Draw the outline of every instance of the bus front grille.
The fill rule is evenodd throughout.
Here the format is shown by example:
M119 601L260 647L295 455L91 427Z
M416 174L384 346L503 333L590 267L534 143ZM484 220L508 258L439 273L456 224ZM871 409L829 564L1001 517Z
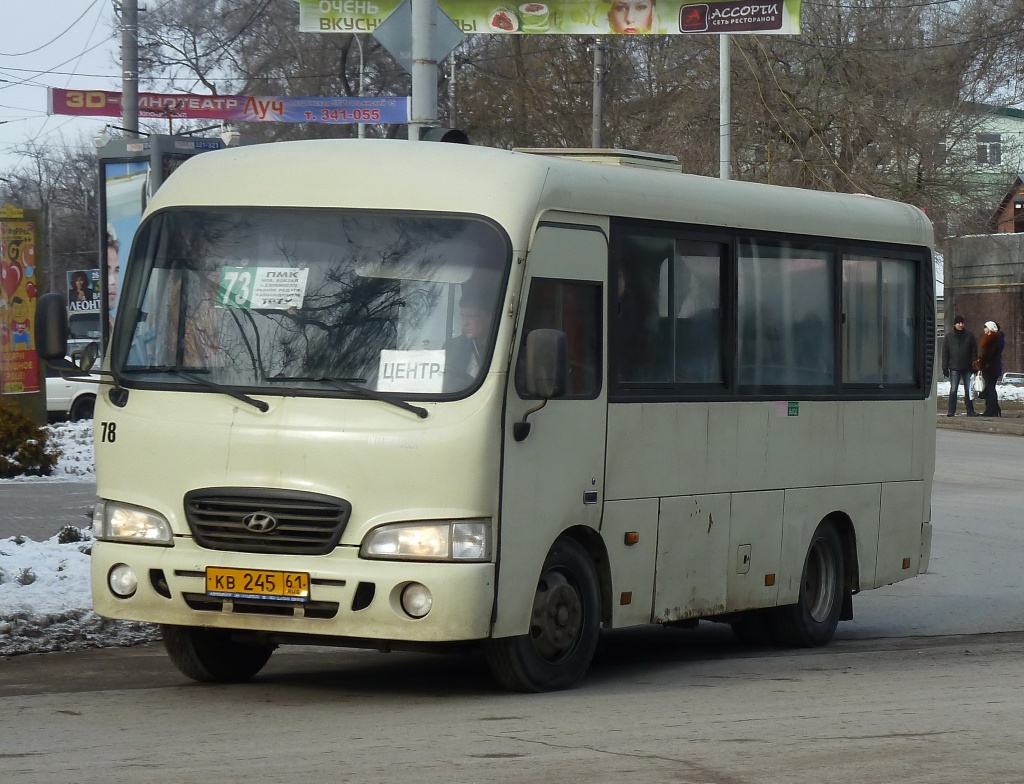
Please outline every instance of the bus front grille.
M345 500L319 494L258 488L207 488L186 493L184 505L188 524L197 543L204 548L216 550L257 553L321 555L330 552L338 543L351 514L351 505Z

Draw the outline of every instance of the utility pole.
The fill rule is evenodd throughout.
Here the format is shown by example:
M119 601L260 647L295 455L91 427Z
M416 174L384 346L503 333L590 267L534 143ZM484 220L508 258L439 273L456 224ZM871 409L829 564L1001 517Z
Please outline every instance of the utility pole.
M437 120L437 96L438 68L434 53L435 21L435 0L411 0L411 41L412 55L411 88L411 120L409 124L409 140L419 140L421 128L435 124Z
M592 135L591 148L598 149L603 146L602 134L603 126L603 94L605 69L604 60L605 41L603 37L597 36L594 41L593 103L592 110Z
M122 0L121 12L122 102L122 128L133 136L137 136L139 127L138 112L138 0Z
M353 38L358 47L359 55L359 75L358 94L360 98L364 95L365 66L363 45L359 34L353 34ZM366 126L364 122L357 125L357 138L366 138Z

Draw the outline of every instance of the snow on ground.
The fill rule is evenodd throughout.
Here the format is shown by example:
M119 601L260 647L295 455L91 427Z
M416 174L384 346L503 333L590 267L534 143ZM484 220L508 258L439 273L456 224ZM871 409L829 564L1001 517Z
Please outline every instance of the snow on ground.
M152 625L104 620L92 612L89 582L89 552L92 535L88 529L76 529L42 542L16 537L0 539L0 657L21 653L132 645L157 639L159 634ZM1 480L15 482L94 481L92 427L90 422L57 424L50 429L63 454L52 476ZM997 389L1001 400L1024 401L1024 385L1000 384ZM938 395L943 398L949 395L949 381L939 380ZM82 541L61 541L77 534Z
M89 555L91 536L89 529L68 528L42 543L18 536L0 540L0 656L34 652L64 651L95 647L127 646L158 639L156 628L148 624L103 620L93 612L89 584ZM92 424L87 422L49 426L52 437L63 453L52 475L48 477L16 478L0 482L94 482Z
M1012 401L1020 402L1024 401L1024 384L997 384L997 394L999 400ZM950 390L950 386L949 381L940 378L937 387L937 395L940 400L948 397ZM962 408L963 404L963 387L961 383L958 398L958 408Z
M0 479L1 482L95 482L93 443L93 429L91 421L84 420L77 422L69 422L48 426L44 429L50 433L50 439L62 452L52 475L43 477L17 477L9 479Z

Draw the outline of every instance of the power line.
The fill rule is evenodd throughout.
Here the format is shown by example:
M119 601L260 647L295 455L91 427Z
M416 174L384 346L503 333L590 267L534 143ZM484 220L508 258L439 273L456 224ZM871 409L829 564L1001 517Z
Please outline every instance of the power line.
M85 49L64 61L48 69L43 70L33 69L5 68L4 71L16 71L33 74L34 75L17 82L11 81L7 82L3 85L0 85L0 89L5 89L12 87L31 83L34 78L48 74L57 75L80 76L92 76L89 74L79 74L74 71L66 72L57 71L57 69L71 62L79 59L86 54L96 49L109 43L111 39L106 39L94 45Z
M54 43L72 29L100 0L93 0L93 2L83 11L81 15L64 30L58 34L51 40L33 49L22 52L8 53L0 52L0 56L7 57L18 57L23 56L37 52L45 48Z

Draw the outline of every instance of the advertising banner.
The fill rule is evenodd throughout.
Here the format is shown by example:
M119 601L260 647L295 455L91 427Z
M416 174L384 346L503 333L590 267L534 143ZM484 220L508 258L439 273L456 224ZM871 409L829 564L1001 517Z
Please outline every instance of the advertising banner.
M746 33L799 34L801 0L704 0L698 3L691 0L549 0L545 2L502 2L498 0L438 0L438 6L465 34L514 34L537 35L564 34L606 35L637 34L685 35L690 34L735 34ZM300 0L300 32L339 33L373 32L402 0Z
M148 160L110 161L102 163L102 176L106 222L104 242L105 252L101 260L102 277L106 293L106 310L108 321L105 338L109 340L109 327L113 324L124 274L122 260L127 256L148 200L150 164Z
M195 95L139 93L139 116L143 118L183 119L246 122L324 123L331 124L391 123L402 124L409 122L409 98L393 96L337 97L300 97L229 95ZM49 113L54 115L122 117L121 92L98 90L76 90L49 88Z
M0 394L16 394L38 392L40 372L39 362L34 339L34 325L37 296L36 267L36 225L33 221L5 217L15 211L4 210L0 215Z
M94 269L67 271L68 305L69 313L81 312L94 313L100 313L101 290L100 269Z

